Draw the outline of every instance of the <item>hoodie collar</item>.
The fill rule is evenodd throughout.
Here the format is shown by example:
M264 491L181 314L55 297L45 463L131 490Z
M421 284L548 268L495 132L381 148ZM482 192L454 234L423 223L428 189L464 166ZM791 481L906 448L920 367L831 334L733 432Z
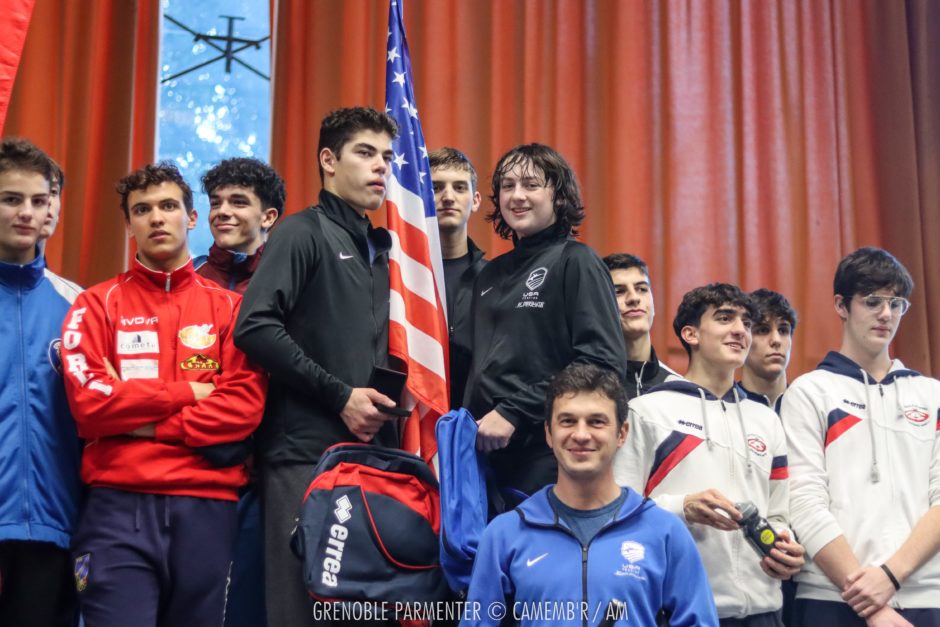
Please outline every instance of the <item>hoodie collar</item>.
M46 266L44 257L37 251L36 257L30 262L26 264L13 264L4 262L0 262L0 283L19 288L32 289L42 280Z
M888 373L880 382L868 373L862 374L862 367L851 359L836 351L830 351L816 368L848 377L864 384L874 385L879 384L889 384L899 377L921 376L919 372L904 367L900 360L894 359Z
M734 383L731 389L724 395L720 399L708 390L701 386L690 381L682 380L665 382L655 387L656 391L671 391L681 393L696 398L700 398L700 389L704 394L705 399L709 401L715 401L720 400L726 403L736 403L735 390L736 388L738 398L746 398L747 393L738 383Z
M750 390L744 387L743 383L739 382L737 384L739 388L743 392L747 399L754 401L771 408L779 415L782 405L783 392L779 395L772 406L768 396Z
M145 266L135 257L130 273L135 277L141 279L144 284L156 289L167 292L173 291L186 287L192 283L195 275L192 259L188 259L183 265L169 272L153 270Z
M516 510L526 523L537 526L552 527L567 527L552 507L548 498L548 491L554 488L554 484L550 484L537 492L518 506ZM619 522L631 517L645 509L654 506L651 501L642 497L631 488L624 488L627 492L627 497L612 522Z

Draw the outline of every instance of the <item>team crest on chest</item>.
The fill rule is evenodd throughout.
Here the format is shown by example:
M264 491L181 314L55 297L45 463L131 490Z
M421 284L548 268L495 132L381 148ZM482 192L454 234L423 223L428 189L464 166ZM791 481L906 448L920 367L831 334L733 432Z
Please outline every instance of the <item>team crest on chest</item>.
M539 309L543 308L545 303L540 298L540 293L536 290L543 285L547 277L548 271L547 267L539 267L531 272L525 282L527 291L523 293L522 298L515 308L535 308Z
M914 426L921 426L927 423L930 416L926 408L915 406L905 406L903 409L903 415L910 424Z
M178 336L184 346L197 350L203 350L213 345L216 340L216 334L211 334L212 324L202 324L198 325L190 325L180 330Z
M766 455L768 447L765 441L761 436L754 434L747 434L747 445L753 452L760 456Z

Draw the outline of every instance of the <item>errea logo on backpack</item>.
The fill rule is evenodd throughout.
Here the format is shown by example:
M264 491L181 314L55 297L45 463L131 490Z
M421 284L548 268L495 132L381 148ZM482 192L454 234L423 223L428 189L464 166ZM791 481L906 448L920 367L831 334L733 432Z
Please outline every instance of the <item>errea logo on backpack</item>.
M338 574L341 570L345 541L348 536L348 529L342 524L351 519L352 505L348 496L344 495L335 501L336 507L333 513L339 523L333 524L330 529L325 552L326 556L323 561L323 568L321 579L323 584L335 588L338 583Z
M344 495L335 501L337 506L334 512L334 514L340 523L346 523L351 517L350 512L352 508L352 504L349 500L348 496Z

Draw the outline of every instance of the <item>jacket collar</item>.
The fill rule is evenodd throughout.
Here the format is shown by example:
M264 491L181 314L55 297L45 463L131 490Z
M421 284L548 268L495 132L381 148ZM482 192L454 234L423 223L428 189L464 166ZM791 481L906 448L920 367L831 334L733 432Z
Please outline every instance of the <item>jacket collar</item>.
M143 265L136 256L129 274L139 279L146 285L159 290L169 292L188 286L193 282L195 274L193 267L192 259L188 259L183 265L169 272L153 270Z
M38 251L33 261L26 264L15 264L0 262L0 283L19 288L31 289L37 285L42 280L46 266L45 259Z
M350 233L364 258L369 260L368 245L371 240L376 259L391 249L391 236L385 228L374 228L368 217L362 216L350 205L340 197L325 190L320 190L319 205L328 218Z
M736 386L743 392L747 399L754 401L771 408L779 415L782 405L783 392L779 395L772 406L768 396L749 390L739 381Z
M558 516L548 499L548 491L554 488L554 484L550 484L537 492L518 506L516 510L525 522L531 525L553 527L562 526L567 527ZM631 488L624 488L627 492L627 496L619 511L613 520L618 523L644 510L654 505L651 501L642 497Z
M471 266L477 264L484 256L484 252L474 243L472 239L468 237L467 240L468 249L470 256Z
M636 361L628 360L627 367L628 381L632 381L636 379L637 373L641 373L641 382L645 383L653 379L658 375L660 368L659 361L654 349L651 344L650 349L650 359L647 361Z
M864 384L866 380L862 374L862 368L851 359L836 351L830 351L816 368L848 377ZM900 360L896 359L892 362L891 368L883 380L878 381L868 373L868 384L889 384L898 377L907 376L921 376L919 372L904 367Z
M742 399L746 398L746 392L738 383L734 383L731 389L728 390L723 397L719 398L705 388L687 380L678 380L666 382L656 386L655 391L671 391L676 392L697 398L700 398L699 390L701 389L704 393L706 400L711 401L721 400L727 403L735 403L735 389L737 389L738 397Z
M570 234L560 222L556 222L537 233L531 236L520 239L513 235L512 240L517 251L525 253L539 251L559 241L565 240L569 238Z
M249 255L245 253L234 252L223 249L214 244L210 247L207 262L218 270L226 274L236 273L240 275L251 276L259 264L264 245L257 249L254 254Z

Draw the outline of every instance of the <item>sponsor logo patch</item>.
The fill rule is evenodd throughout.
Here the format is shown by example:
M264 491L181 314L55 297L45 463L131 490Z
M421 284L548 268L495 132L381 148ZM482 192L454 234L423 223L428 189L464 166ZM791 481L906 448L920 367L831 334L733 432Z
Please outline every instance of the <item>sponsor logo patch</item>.
M120 361L120 365L121 379L125 381L132 379L155 379L159 378L159 364L157 359L125 359Z
M190 325L180 330L178 336L183 345L192 349L201 350L205 349L213 345L216 340L216 334L210 334L213 324L202 324L200 325Z
M159 353L159 342L157 333L154 331L117 331L116 353L126 355L154 353Z
M88 582L90 557L90 553L86 553L76 558L74 564L74 574L76 589L80 594L86 590Z
M216 371L220 368L218 362L202 354L195 354L180 363L180 369L189 371L191 370L204 371Z

